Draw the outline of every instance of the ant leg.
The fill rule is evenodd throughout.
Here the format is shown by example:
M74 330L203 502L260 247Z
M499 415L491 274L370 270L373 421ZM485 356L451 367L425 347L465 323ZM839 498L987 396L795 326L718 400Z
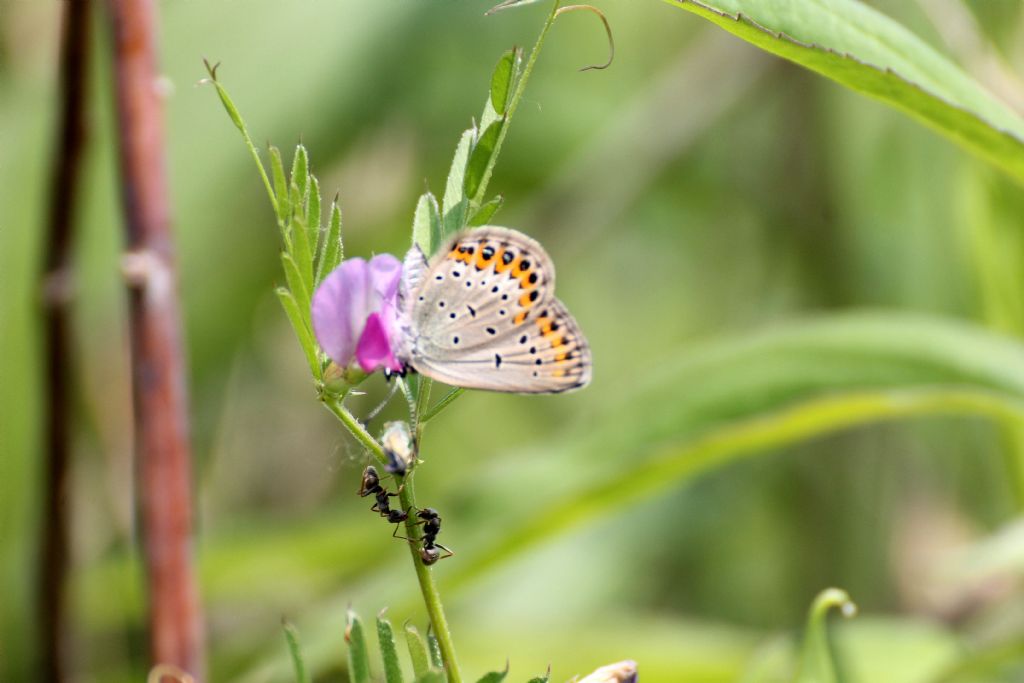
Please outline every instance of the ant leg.
M455 555L455 552L443 545L435 542L433 545L438 548L444 550L447 554L439 557L438 559L444 559Z

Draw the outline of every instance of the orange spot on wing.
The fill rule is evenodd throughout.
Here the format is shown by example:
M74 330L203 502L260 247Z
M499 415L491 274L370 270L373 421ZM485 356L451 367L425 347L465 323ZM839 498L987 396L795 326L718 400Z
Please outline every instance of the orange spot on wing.
M519 313L514 317L514 324L519 325L523 323L526 320L528 313L527 311L523 311Z

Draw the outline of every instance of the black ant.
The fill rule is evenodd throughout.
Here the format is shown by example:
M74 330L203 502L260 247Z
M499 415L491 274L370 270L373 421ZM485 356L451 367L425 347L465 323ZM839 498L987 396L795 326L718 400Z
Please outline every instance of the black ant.
M422 545L420 552L421 561L427 566L435 564L438 560L453 556L455 552L435 541L441 529L441 516L434 508L423 508L415 515L421 520L414 525L423 525L423 531L421 539ZM394 536L411 541L413 540L406 537L397 536L397 526ZM442 550L448 554L441 555Z
M376 511L390 523L398 524L408 519L408 512L400 509L396 510L391 509L389 498L396 496L400 493L390 493L380 485L380 478L375 467L368 465L363 472L361 484L358 494L363 498L371 494L375 495L376 502L371 506L371 510Z

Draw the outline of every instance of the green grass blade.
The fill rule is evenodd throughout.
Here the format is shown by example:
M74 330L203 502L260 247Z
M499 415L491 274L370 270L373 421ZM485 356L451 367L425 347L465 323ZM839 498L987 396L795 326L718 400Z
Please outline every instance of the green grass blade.
M561 457L590 463L594 453L602 453L604 461L629 464L560 491L558 500L537 508L535 515L495 521L506 529L499 540L459 562L448 574L449 585L456 585L577 525L685 485L711 470L785 446L865 424L935 415L982 417L999 423L1018 424L1024 417L1024 348L1013 341L963 323L909 314L860 314L820 318L694 349L660 365L657 375L646 381L638 380L584 427L567 433L561 440L538 447ZM634 476L639 467L645 476Z
M817 596L810 609L799 660L799 664L794 683L841 683L842 679L828 631L827 616L832 609L838 609L844 617L852 617L856 612L856 607L844 590L830 588L822 592Z
M429 672L431 665L426 643L414 625L410 624L406 624L404 628L408 650L412 664L415 678L417 679Z
M758 47L810 69L860 93L873 97L897 108L1001 169L1024 185L1024 119L908 29L866 4L855 0L817 0L813 2L784 2L780 0L663 0L702 17Z
M345 639L348 645L348 667L350 683L370 683L371 679L367 646L365 635L361 621L356 613L350 609L347 613L347 624L345 634Z
M381 614L377 616L377 627L378 637L383 663L386 683L404 683L392 626Z
M289 621L283 621L283 628L287 644L294 668L296 683L310 683L310 678L301 651L297 629Z

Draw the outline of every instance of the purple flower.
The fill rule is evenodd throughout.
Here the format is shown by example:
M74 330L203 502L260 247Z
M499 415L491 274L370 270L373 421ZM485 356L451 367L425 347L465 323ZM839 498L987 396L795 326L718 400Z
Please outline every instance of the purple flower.
M400 372L401 366L393 351L398 347L397 304L397 293L402 267L398 259L388 253L374 256L369 262L359 258L348 259L326 277L313 295L311 306L312 323L318 342L328 356L342 368L349 368L355 360L366 374L382 368Z

